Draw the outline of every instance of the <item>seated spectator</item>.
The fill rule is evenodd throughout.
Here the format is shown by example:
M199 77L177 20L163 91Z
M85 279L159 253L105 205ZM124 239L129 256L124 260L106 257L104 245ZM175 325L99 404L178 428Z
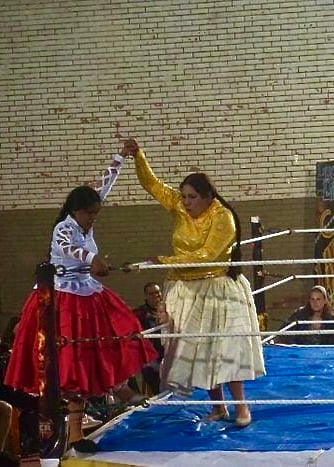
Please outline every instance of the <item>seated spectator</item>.
M11 467L17 465L19 465L18 461L12 460L5 451L6 444L7 438L9 434L11 426L12 410L12 406L4 401L0 400L0 465L3 467Z
M136 308L134 311L141 323L144 330L152 328L158 325L157 315L159 306L162 302L162 293L159 285L154 282L150 282L144 285L144 291L145 303ZM145 366L142 370L142 376L145 382L148 386L152 394L155 395L159 393L160 379L159 372L160 374L160 364L163 357L163 348L160 339L152 339L152 342L159 356L159 359Z
M11 348L13 344L15 336L15 331L20 319L19 316L12 316L8 321L2 335L1 342L2 344L6 344Z
M278 336L274 339L275 343L306 345L334 345L334 315L329 306L326 289L320 285L316 285L311 288L308 299L308 303L306 305L299 308L288 318L283 327L295 321L314 321L314 323L306 324L297 324L288 331L317 330L333 330L333 334L320 334L298 335L292 335ZM333 324L319 323L319 321L330 321L333 320Z
M13 317L8 322L4 332L0 339L0 466L3 467L7 466L18 465L17 461L10 458L7 452L4 452L4 443L12 438L12 418L17 419L19 433L18 434L18 440L19 446L15 446L15 455L30 456L39 452L39 399L38 397L13 388L4 384L4 378L11 350L15 332L15 327L18 321L18 317ZM7 420L9 424L9 429L6 421Z
M156 318L157 309L158 305L162 300L162 293L160 287L157 283L153 282L149 282L144 285L144 293L145 303L134 309L134 311L139 319L144 329L148 329L153 327L157 325Z
M6 394L3 393L2 388L2 383L5 370L8 359L9 351L9 345L4 342L3 335L0 339L0 467L13 467L19 465L19 461L12 459L6 449L7 442L10 434L11 428L13 409L12 405L6 400Z

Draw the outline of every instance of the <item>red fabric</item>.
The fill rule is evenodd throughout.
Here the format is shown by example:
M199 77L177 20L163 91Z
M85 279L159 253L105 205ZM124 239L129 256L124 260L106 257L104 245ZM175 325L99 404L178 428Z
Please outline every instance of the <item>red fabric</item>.
M147 363L158 358L152 344L146 339L137 340L131 339L120 339L115 341L109 340L95 342L67 344L57 349L61 391L65 394L71 392L79 393L86 396L103 394L113 387L135 374ZM142 329L140 324L134 313L124 301L109 289L105 289L100 293L95 293L90 296L80 296L64 292L55 292L58 337L63 336L70 339L111 336L125 336ZM5 384L33 393L38 393L37 343L38 313L37 291L33 291L24 305L11 356L5 378Z

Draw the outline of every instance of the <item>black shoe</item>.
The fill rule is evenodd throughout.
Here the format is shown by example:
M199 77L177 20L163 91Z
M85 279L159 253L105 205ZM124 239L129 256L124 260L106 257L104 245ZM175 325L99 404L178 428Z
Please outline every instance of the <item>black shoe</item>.
M0 465L3 467L19 467L20 463L21 462L17 459L13 459L5 453L4 452L0 452Z
M79 440L71 443L70 442L70 447L72 447L79 452L86 453L93 453L97 452L97 446L95 442L91 440L83 438Z

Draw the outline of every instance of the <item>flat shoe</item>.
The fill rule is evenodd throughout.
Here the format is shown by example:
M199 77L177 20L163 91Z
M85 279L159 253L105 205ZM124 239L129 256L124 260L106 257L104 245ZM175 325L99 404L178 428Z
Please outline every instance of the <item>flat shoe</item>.
M133 404L135 405L145 401L145 399L147 399L148 398L141 394L135 394L127 401L129 405Z
M2 450L0 453L0 465L6 467L19 467L20 465L20 460L18 459L14 459L12 458L4 452ZM21 458L22 460L24 459L22 458ZM38 460L39 462L39 457Z
M235 424L240 427L244 427L248 426L251 422L252 420L250 412L247 417L237 417L235 421Z
M220 420L229 420L230 418L229 412L227 410L224 412L219 413L217 412L212 412L205 417L205 420L217 421Z
M87 414L85 414L82 420L82 428L85 429L89 429L96 428L102 425L103 424L102 420L97 420L95 419L91 416Z

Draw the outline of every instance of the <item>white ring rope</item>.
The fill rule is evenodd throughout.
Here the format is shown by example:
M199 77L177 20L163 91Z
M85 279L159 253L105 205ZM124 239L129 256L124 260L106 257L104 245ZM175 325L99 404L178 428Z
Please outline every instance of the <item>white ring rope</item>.
M156 339L167 338L201 338L234 337L252 337L271 336L273 333L273 331L258 331L260 332L239 333L235 334L227 333L220 333L216 332L208 333L172 333L164 332L161 334L148 333L142 336L145 338L152 338ZM282 335L328 335L326 334L332 335L334 334L334 330L322 329L318 329L316 330L311 330L287 331L279 330L274 332L275 336ZM330 323L334 324L334 320Z
M312 275L296 275L293 277L297 279L312 278L333 278L334 276L334 274L316 274Z
M297 259L275 260L240 261L211 262L195 263L184 263L162 264L153 264L148 261L130 264L140 270L153 269L185 268L214 267L246 266L273 265L292 265L301 264L334 263L334 258L327 259L323 258L312 258L308 259Z
M314 275L291 275L281 280L263 287L252 291L253 296L270 289L275 287L292 280L294 279L298 279L319 278L333 278L334 274L326 274L316 275L312 274Z
M148 403L150 405L172 405L176 406L185 405L222 405L220 404L229 405L239 405L243 404L252 405L311 405L315 404L322 405L334 404L334 399L270 399L264 400L238 400L234 401L228 400L221 401L209 400L179 400L175 401L165 400L149 400Z
M167 324L163 324L144 330L140 332L141 335L145 335L147 334L154 333L156 331L161 330L165 328L166 328Z
M332 228L316 228L312 229L293 229L292 232L297 233L318 233L325 232L327 233L334 232L334 229Z
M246 244L253 243L267 239L284 235L287 235L292 233L291 229L287 229L279 232L274 233L261 236L257 237L250 238L245 240L240 241L240 245L244 245Z
M296 276L292 275L287 277L286 278L281 280L258 289L252 291L252 294L253 296L275 287L292 280L296 278L294 277Z
M298 320L293 323L297 324L334 324L334 320Z
M244 240L239 243L243 245L260 241L276 237L284 235L289 235L293 233L314 233L329 232L327 233L333 232L334 234L334 229L329 229L323 228L325 229L288 229L277 232L270 234L265 235Z
M290 323L284 327L277 331L271 331L272 334L266 338L262 340L262 344L266 344L265 343L270 341L279 335L282 335L289 334L284 332L296 325L303 324L330 324L334 325L334 320L316 320L312 321L304 320L298 320ZM313 333L316 330L312 330ZM334 335L334 329L332 332L333 332Z
M274 331L271 332L273 333L266 338L261 341L262 345L273 340L276 336L277 338L278 333ZM281 331L282 333L281 335L285 335L283 333L284 332L293 327L297 324L297 321L293 321L282 328L278 331ZM307 322L303 321L302 323L304 324ZM301 322L298 321L298 323L301 323ZM318 324L318 321L317 322Z

